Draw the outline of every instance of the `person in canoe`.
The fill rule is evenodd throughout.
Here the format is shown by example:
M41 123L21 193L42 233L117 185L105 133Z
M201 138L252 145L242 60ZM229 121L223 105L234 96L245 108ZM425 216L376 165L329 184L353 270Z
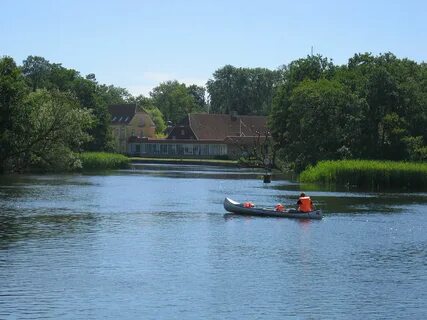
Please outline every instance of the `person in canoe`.
M304 192L302 192L297 202L298 209L297 210L301 212L307 212L314 211L315 209L311 199L308 195L307 197Z

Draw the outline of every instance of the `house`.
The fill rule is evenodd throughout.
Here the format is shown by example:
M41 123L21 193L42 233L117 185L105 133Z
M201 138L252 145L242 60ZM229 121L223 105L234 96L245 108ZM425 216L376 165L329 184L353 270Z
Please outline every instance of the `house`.
M260 146L269 136L267 125L267 118L262 116L239 116L235 114L230 115L224 114L188 114L183 120L172 129L166 139L152 139L132 137L128 142L128 153L134 155L142 156L165 157L210 158L238 158L244 153L255 147Z
M145 112L141 111L137 111L137 107L136 104L118 104L114 105L110 105L108 110L111 116L111 121L112 133L116 152L127 153L127 142L131 136L140 137L144 137L155 138L155 125L150 116Z

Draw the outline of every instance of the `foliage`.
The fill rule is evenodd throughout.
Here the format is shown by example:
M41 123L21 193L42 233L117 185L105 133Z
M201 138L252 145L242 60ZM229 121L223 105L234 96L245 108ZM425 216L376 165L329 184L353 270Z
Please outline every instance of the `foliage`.
M207 83L207 88L210 98L210 113L221 113L228 114L232 112L236 112L242 115L267 115L270 111L271 104L275 90L275 88L280 80L280 71L273 71L263 68L236 68L230 65L227 65L222 68L215 71L212 78Z
M300 178L300 182L311 182L334 183L368 187L375 189L382 187L413 188L425 188L427 184L427 163L415 162L372 161L364 160L341 160L339 161L321 161L315 167L310 167L301 173Z
M151 91L150 94L153 103L162 113L166 121L170 121L175 124L177 123L189 113L203 111L205 106L199 104L200 100L195 95L197 87L193 86L188 87L184 84L177 81L168 81L162 83Z
M406 59L398 59L389 52L376 57L369 54L358 54L350 59L347 65L336 67L328 60L319 56L310 56L305 59L300 59L282 68L283 80L273 101L273 105L269 120L272 134L276 142L276 148L282 156L284 161L292 163L295 169L300 170L321 160L331 159L349 159L353 158L403 160L424 160L426 155L427 123L427 75L426 66Z
M25 97L28 93L28 89L25 82L25 79L12 58L8 57L0 58L0 172L4 170L11 161L11 158L18 153L18 146L15 141L16 137L19 137L19 133L25 130L25 127L22 125L21 120L26 120L25 112L22 111L22 107Z
M153 121L156 127L156 131L155 131L157 136L160 137L164 136L164 133L166 129L166 124L162 112L155 106L152 98L146 97L142 95L140 95L130 100L135 103L136 103L139 110L148 113Z
M90 74L85 77L81 76L78 71L72 69L68 69L59 64L51 63L42 57L34 56L30 56L23 62L22 71L28 85L34 92L38 89L45 89L49 91L55 90L68 93L76 99L80 104L81 108L90 110L95 118L93 125L88 132L93 138L83 147L87 150L110 150L112 145L112 141L110 129L110 116L108 112L108 105L114 104L123 103L130 99L131 95L125 89L112 86L101 85L97 83L95 74Z
M79 153L78 157L81 162L82 168L85 170L99 170L118 169L129 168L130 159L124 155L118 154L109 153L101 152L84 152L80 154Z
M28 96L24 107L26 119L21 118L21 124L24 130L15 136L16 147L17 151L14 162L24 169L28 167L37 168L47 170L66 170L78 165L75 161L74 152L79 151L85 141L92 139L86 130L92 126L93 118L89 110L81 109L79 105L70 95L56 91L37 90Z
M166 131L166 126L165 122L163 118L163 115L160 110L156 107L150 109L146 109L146 111L150 116L154 123L156 127L156 135L160 136L164 135L165 129Z

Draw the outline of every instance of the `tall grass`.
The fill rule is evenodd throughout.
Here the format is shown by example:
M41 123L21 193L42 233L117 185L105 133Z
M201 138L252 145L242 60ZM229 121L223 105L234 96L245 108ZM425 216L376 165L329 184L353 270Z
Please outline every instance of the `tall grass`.
M101 152L84 152L79 155L79 159L81 160L82 164L82 170L97 170L118 169L125 168L129 167L130 159L124 155L118 154L109 153Z
M382 161L360 160L341 160L339 161L322 161L313 167L310 167L301 173L299 178L301 182L319 182L328 184L332 183L353 185L361 187L368 187L373 189L384 188L427 188L427 163Z

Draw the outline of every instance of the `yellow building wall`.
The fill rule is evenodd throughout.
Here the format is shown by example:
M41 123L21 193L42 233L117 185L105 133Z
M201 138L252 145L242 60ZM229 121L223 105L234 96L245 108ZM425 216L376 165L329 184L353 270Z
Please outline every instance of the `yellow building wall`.
M112 129L112 133L115 149L116 152L123 153L127 153L127 142L129 137L133 136L155 138L155 128L154 124L147 114L138 111L128 125L119 124L115 125L111 125Z

